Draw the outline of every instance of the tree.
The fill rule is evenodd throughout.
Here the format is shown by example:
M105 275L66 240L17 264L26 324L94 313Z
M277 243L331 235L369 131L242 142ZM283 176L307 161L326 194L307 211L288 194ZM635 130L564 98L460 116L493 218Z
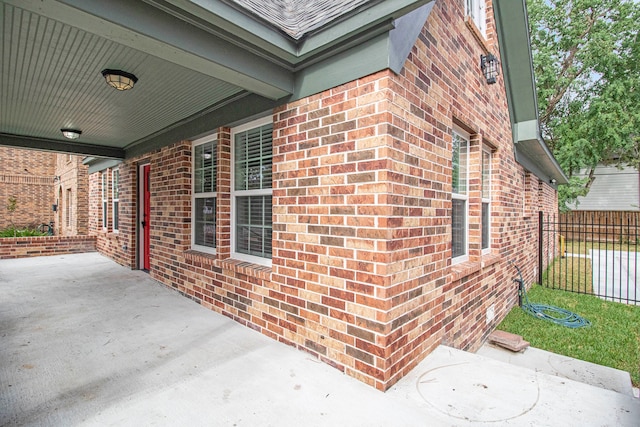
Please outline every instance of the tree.
M600 163L640 168L640 40L638 35L640 27L640 6L636 0L528 0L528 8L541 129L547 143L570 180L570 184L559 188L560 209L580 196L586 195L594 178L594 169Z

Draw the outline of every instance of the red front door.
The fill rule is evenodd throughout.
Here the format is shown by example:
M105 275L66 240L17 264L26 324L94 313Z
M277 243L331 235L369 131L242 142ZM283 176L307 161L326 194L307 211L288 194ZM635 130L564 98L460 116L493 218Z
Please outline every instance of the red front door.
M142 252L141 250L142 269L146 270L150 270L150 165L142 165L142 174L141 215L141 219L140 228L142 232Z

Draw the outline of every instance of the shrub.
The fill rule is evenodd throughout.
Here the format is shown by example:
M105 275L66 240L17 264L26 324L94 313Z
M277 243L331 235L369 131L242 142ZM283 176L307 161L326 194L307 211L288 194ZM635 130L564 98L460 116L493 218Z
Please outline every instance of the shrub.
M14 227L10 227L0 231L0 238L17 237L25 237L40 236L44 236L48 234L43 233L36 229L32 228L28 228L20 229Z

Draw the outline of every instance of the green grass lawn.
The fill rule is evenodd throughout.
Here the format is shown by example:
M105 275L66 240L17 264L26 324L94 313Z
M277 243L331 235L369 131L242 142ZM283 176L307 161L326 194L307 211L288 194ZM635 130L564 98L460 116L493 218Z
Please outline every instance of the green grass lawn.
M593 294L592 264L590 258L585 257L590 254L590 250L600 251L611 250L627 252L633 252L638 251L638 245L629 243L611 243L568 241L565 246L558 245L557 248L559 254L562 248L566 250L567 256L557 256L552 260L544 273L543 280L544 286L559 289L564 289L579 293Z
M626 371L630 373L634 386L640 386L640 307L605 301L591 295L577 294L533 285L528 293L530 302L552 305L567 309L580 315L591 321L591 327L572 329L541 320L527 314L519 307L514 307L497 329L520 335L534 347L555 353Z
M592 265L590 259L577 257L568 256L566 257L556 257L551 263L544 273L543 282L546 287L569 290L580 293L592 294L592 281Z

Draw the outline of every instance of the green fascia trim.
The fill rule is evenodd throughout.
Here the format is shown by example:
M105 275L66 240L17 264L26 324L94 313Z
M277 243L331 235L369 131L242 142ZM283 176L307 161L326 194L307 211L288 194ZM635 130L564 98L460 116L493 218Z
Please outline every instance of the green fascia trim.
M515 147L516 159L519 163L542 179L548 182L553 179L559 184L568 184L568 179L552 154L540 136L537 119L514 124L514 132L516 136L516 142Z
M165 11L203 28L228 40L241 43L264 52L275 58L279 58L285 64L294 64L298 57L298 46L297 42L285 34L270 26L262 24L247 14L220 0L148 0L146 1Z
M373 27L385 21L399 18L429 3L433 3L433 0L385 0L377 3L366 9L350 15L345 19L340 20L334 24L330 24L326 27L309 34L300 44L297 54L299 61L303 61L320 50L325 50L329 49L334 50L337 45L351 38L357 33L366 33Z
M355 47L332 56L319 63L314 64L296 73L294 94L291 99L294 100L303 98L343 84L384 69L389 68L388 53L388 32Z
M227 101L147 138L133 143L126 147L126 158L131 158L182 140L197 138L210 132L221 126L231 126L256 116L269 114L272 109L279 105L309 96L385 69L391 69L397 73L400 72L425 23L434 3L432 1L410 12L408 16L395 20L395 28L391 21L381 23L362 40L357 37L349 41L343 41L342 50L327 52L326 58L315 57L315 61L294 73L294 87L293 94L276 101L245 92Z
M135 142L125 147L125 158L129 159L183 140L192 140L211 133L221 126L232 126L237 123L250 120L250 118L262 116L271 115L274 108L286 102L286 100L273 100L249 93L244 93L243 96L235 98L223 104L219 104L215 110L210 110L162 131L157 134Z
M394 21L382 26L377 36L363 42L359 41L352 47L339 53L334 53L324 59L296 72L295 77L295 90L290 100L296 100L340 85L385 69L390 69L396 73L400 73L409 54L416 42L433 7L433 1Z
M552 184L552 179L558 179L553 177L541 168L539 162L527 152L527 150L520 145L516 145L515 154L516 161L521 165L528 171L532 173L544 182ZM563 184L563 182L558 182L555 184Z
M543 181L557 185L562 184L567 184L568 180L558 165L547 156L546 144L538 138L537 140L522 141L516 144L515 149L515 155L516 161Z
M514 123L513 126L515 131L516 137L515 141L518 142L523 141L534 140L538 139L539 135L539 125L537 120L530 120L524 122Z
M115 167L122 163L122 160L108 159L93 158L93 160L91 161L84 160L82 163L89 166L88 171L89 175L94 173L103 171L107 169Z
M193 139L211 132L221 126L230 126L257 116L268 114L277 106L332 88L378 71L396 67L398 73L407 57L398 56L398 50L408 54L419 34L414 28L423 28L425 17L420 25L417 19L409 19L402 22L413 29L414 39L403 37L392 41L394 31L402 32L406 29L404 24L391 32L386 31L374 38L356 45L350 49L328 57L295 73L294 94L276 101L245 92L211 108L142 140L137 141L124 148L128 159L182 140ZM419 17L424 16L425 9L420 11Z
M375 30L385 23L401 17L426 4L434 3L434 0L387 0L375 2L367 8L355 11L297 40L265 22L260 21L241 9L230 6L221 0L149 0L154 6L195 25L206 27L208 31L273 61L286 68L299 69L319 61L317 57L337 53L352 47L354 39L373 38L380 34Z
M61 153L69 153L81 155L102 157L104 158L123 159L125 153L123 149L117 147L113 147L58 140L0 133L0 146L5 146Z
M528 21L525 0L495 0L493 4L500 50L501 62L508 97L512 123L523 122L531 120L538 120L538 114L535 81L530 43Z
M312 66L323 62L329 60L333 57L365 44L381 35L386 35L394 29L394 22L390 19L373 26L371 26L366 33L358 33L348 40L342 40L340 44L334 46L334 49L324 50L311 56L306 56L304 61L297 62L293 70L296 74Z
M520 164L540 178L548 182L553 179L559 184L565 184L569 181L554 157L542 139L540 131L535 80L529 34L528 17L524 0L494 0L493 7L500 50L501 64L503 73L514 142L516 150L516 159Z
M285 98L293 94L310 94L315 92L301 88L308 75L317 75L322 63L329 68L346 61L336 61L330 57L350 52L358 45L366 45L369 40L378 40L380 34L393 30L393 18L401 28L407 27L405 15L434 1L422 0L386 0L375 3L370 7L330 24L299 42L219 0L151 0L147 2L124 0L56 0L6 0L16 5L50 17L202 73L236 85L242 89L273 100ZM358 64L355 68L361 70L359 74L351 71L353 60L346 72L353 80L381 69L376 65L372 70ZM398 72L403 62L394 45L392 50L394 71ZM324 78L325 84L312 85L322 90L344 83L345 79L330 81ZM327 74L340 76L346 73L330 69ZM365 59L365 63L379 63L378 57L372 61ZM300 76L294 71L303 69ZM215 7L215 13L208 9ZM393 42L401 39L395 36Z

